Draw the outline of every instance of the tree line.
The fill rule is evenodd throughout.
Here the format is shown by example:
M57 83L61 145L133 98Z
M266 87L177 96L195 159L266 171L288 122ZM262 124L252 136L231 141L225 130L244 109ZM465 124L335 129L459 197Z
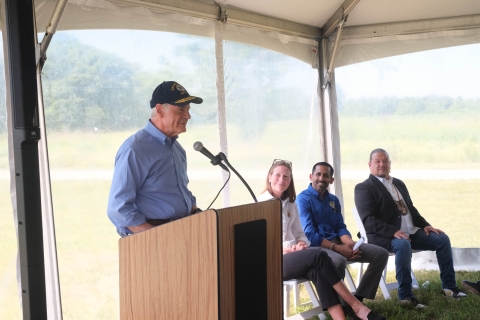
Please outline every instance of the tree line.
M171 48L163 55L160 70L145 71L119 57L81 43L67 32L56 34L48 52L48 59L42 72L42 80L47 130L63 131L74 130L93 130L114 131L143 127L149 116L149 101L153 90L160 81L182 79L181 83L192 93L197 93L205 100L201 106L190 110L196 120L192 123L211 124L217 123L217 102L215 54L211 39L192 37L182 45ZM312 88L300 79L287 82L285 77L295 64L290 57L258 47L226 41L224 47L227 56L226 69L227 106L226 111L227 121L238 125L245 139L255 139L264 131L266 121L275 120L307 119L310 115ZM399 115L431 113L477 111L480 106L480 99L467 100L443 96L389 98L345 100L339 87L338 107L340 115L366 116L373 115ZM6 131L5 82L4 76L0 76L0 132ZM3 59L0 59L0 72L4 74Z
M396 115L400 116L407 115L434 114L459 113L474 113L480 111L480 99L464 99L460 97L438 96L426 96L422 97L395 97L371 98L348 100L338 99L338 106L339 114L347 116L377 116Z
M215 54L211 39L192 37L182 45L170 48L162 57L160 70L146 71L119 57L81 43L74 37L65 32L56 34L47 53L48 59L42 72L42 83L47 130L61 131L97 129L111 131L143 127L149 116L149 101L153 90L162 80L177 80L191 92L200 95L204 100L202 106L190 109L195 123L208 124L217 123L217 102ZM227 88L227 122L238 124L246 138L253 138L264 129L263 122L272 119L288 119L308 116L308 112L292 108L292 103L308 105L311 98L310 90L300 83L294 89L285 83L280 75L286 73L293 58L262 48L225 41L225 50L228 55L228 76L224 83ZM5 88L4 78L0 76L0 131L6 132ZM4 74L3 62L0 71Z

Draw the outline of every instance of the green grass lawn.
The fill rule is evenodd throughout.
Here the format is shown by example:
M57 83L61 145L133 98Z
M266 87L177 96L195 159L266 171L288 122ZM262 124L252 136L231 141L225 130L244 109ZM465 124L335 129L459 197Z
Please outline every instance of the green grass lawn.
M423 309L417 309L411 306L400 305L398 302L397 290L392 290L390 292L392 299L386 301L379 288L375 300L365 300L364 302L369 308L377 313L384 315L389 320L403 320L407 319L420 320L472 320L479 319L480 301L480 296L473 295L464 290L469 295L465 298L461 299L454 299L445 297L441 292L441 284L438 271L434 271L416 270L415 275L421 286L427 279L430 283L427 288L414 289L414 293L417 299L428 306ZM300 289L300 300L303 305L294 310L293 305L293 299L291 299L290 314L291 315L311 308L308 295L301 284ZM457 284L461 289L461 280L465 279L471 281L476 281L480 279L480 271L470 272L464 271L460 271L456 273L457 279ZM387 275L388 282L394 281L394 271L389 271ZM310 320L318 320L317 316L310 318ZM328 313L326 311L327 318L332 319ZM353 274L355 274L355 269L351 269Z
M342 164L344 168L350 166L363 168L367 164L370 151L376 148L384 148L389 152L395 169L459 169L480 168L480 111L475 114L441 114L397 116L357 117L340 115L340 131Z

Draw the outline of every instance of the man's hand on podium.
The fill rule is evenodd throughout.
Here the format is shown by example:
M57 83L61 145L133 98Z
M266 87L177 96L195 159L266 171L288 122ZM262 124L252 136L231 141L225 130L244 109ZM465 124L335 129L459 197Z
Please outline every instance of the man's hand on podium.
M150 224L147 222L146 222L142 224L137 226L129 226L128 229L134 233L136 233L147 230L154 227L154 226Z

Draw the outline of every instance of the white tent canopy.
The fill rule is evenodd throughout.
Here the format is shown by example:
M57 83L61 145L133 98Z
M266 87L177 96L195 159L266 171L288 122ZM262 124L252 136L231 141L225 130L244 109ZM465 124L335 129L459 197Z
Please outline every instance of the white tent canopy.
M256 28L252 33L260 33L264 36L277 38L287 43L291 39L283 35L290 35L306 39L319 40L327 37L331 48L335 39L335 30L342 17L342 12L348 14L339 44L339 55L335 66L343 66L351 64L394 55L452 46L478 43L480 31L480 0L425 0L420 2L413 0L397 1L361 0L289 1L268 0L260 1L244 0L204 1L149 0L143 1L70 0L59 27L60 30L82 29L136 29L172 31L206 36L209 32L195 26L205 24L209 21L226 20L226 24L233 34L224 38L236 41L242 41L286 53L304 60L310 57L309 52L299 56L294 50L286 52L274 44L258 42L252 37L236 36L234 25ZM36 1L37 28L39 32L48 24L56 2L52 0ZM161 23L162 19L170 21L167 25ZM139 15L148 19L138 19Z
M480 42L480 0L406 0L402 1L382 0L303 0L299 1L283 0L226 0L222 1L162 0L69 0L58 24L58 30L130 29L174 32L211 38L215 40L215 52L218 99L218 121L221 151L228 155L228 145L225 122L225 87L223 69L223 41L232 41L258 46L288 55L306 63L318 70L318 88L315 92L318 110L319 148L323 159L334 164L336 175L335 194L342 199L339 130L335 85L334 68L385 57L408 53ZM43 199L45 261L46 265L49 319L62 319L56 257L56 248L53 224L53 214L50 191L49 170L46 141L41 141L39 149L44 157L40 159ZM41 34L49 27L56 6L66 1L44 0L34 0L37 32ZM15 199L15 171L11 168L12 199ZM46 136L44 125L40 119L41 136ZM228 188L224 197L224 204L228 204ZM7 75L14 72L5 63ZM37 61L40 57L40 44L37 48ZM14 159L10 140L10 158ZM39 72L38 79L41 88L41 76ZM3 19L5 6L2 0ZM2 18L2 30L6 24Z

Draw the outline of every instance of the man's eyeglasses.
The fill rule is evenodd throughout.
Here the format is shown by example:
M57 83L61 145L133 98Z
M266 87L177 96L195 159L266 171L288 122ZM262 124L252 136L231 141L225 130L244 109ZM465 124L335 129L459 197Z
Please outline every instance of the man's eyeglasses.
M292 162L287 160L278 159L274 159L272 163L272 167L275 163L282 162L283 162L283 164L287 165L291 170L292 166Z

